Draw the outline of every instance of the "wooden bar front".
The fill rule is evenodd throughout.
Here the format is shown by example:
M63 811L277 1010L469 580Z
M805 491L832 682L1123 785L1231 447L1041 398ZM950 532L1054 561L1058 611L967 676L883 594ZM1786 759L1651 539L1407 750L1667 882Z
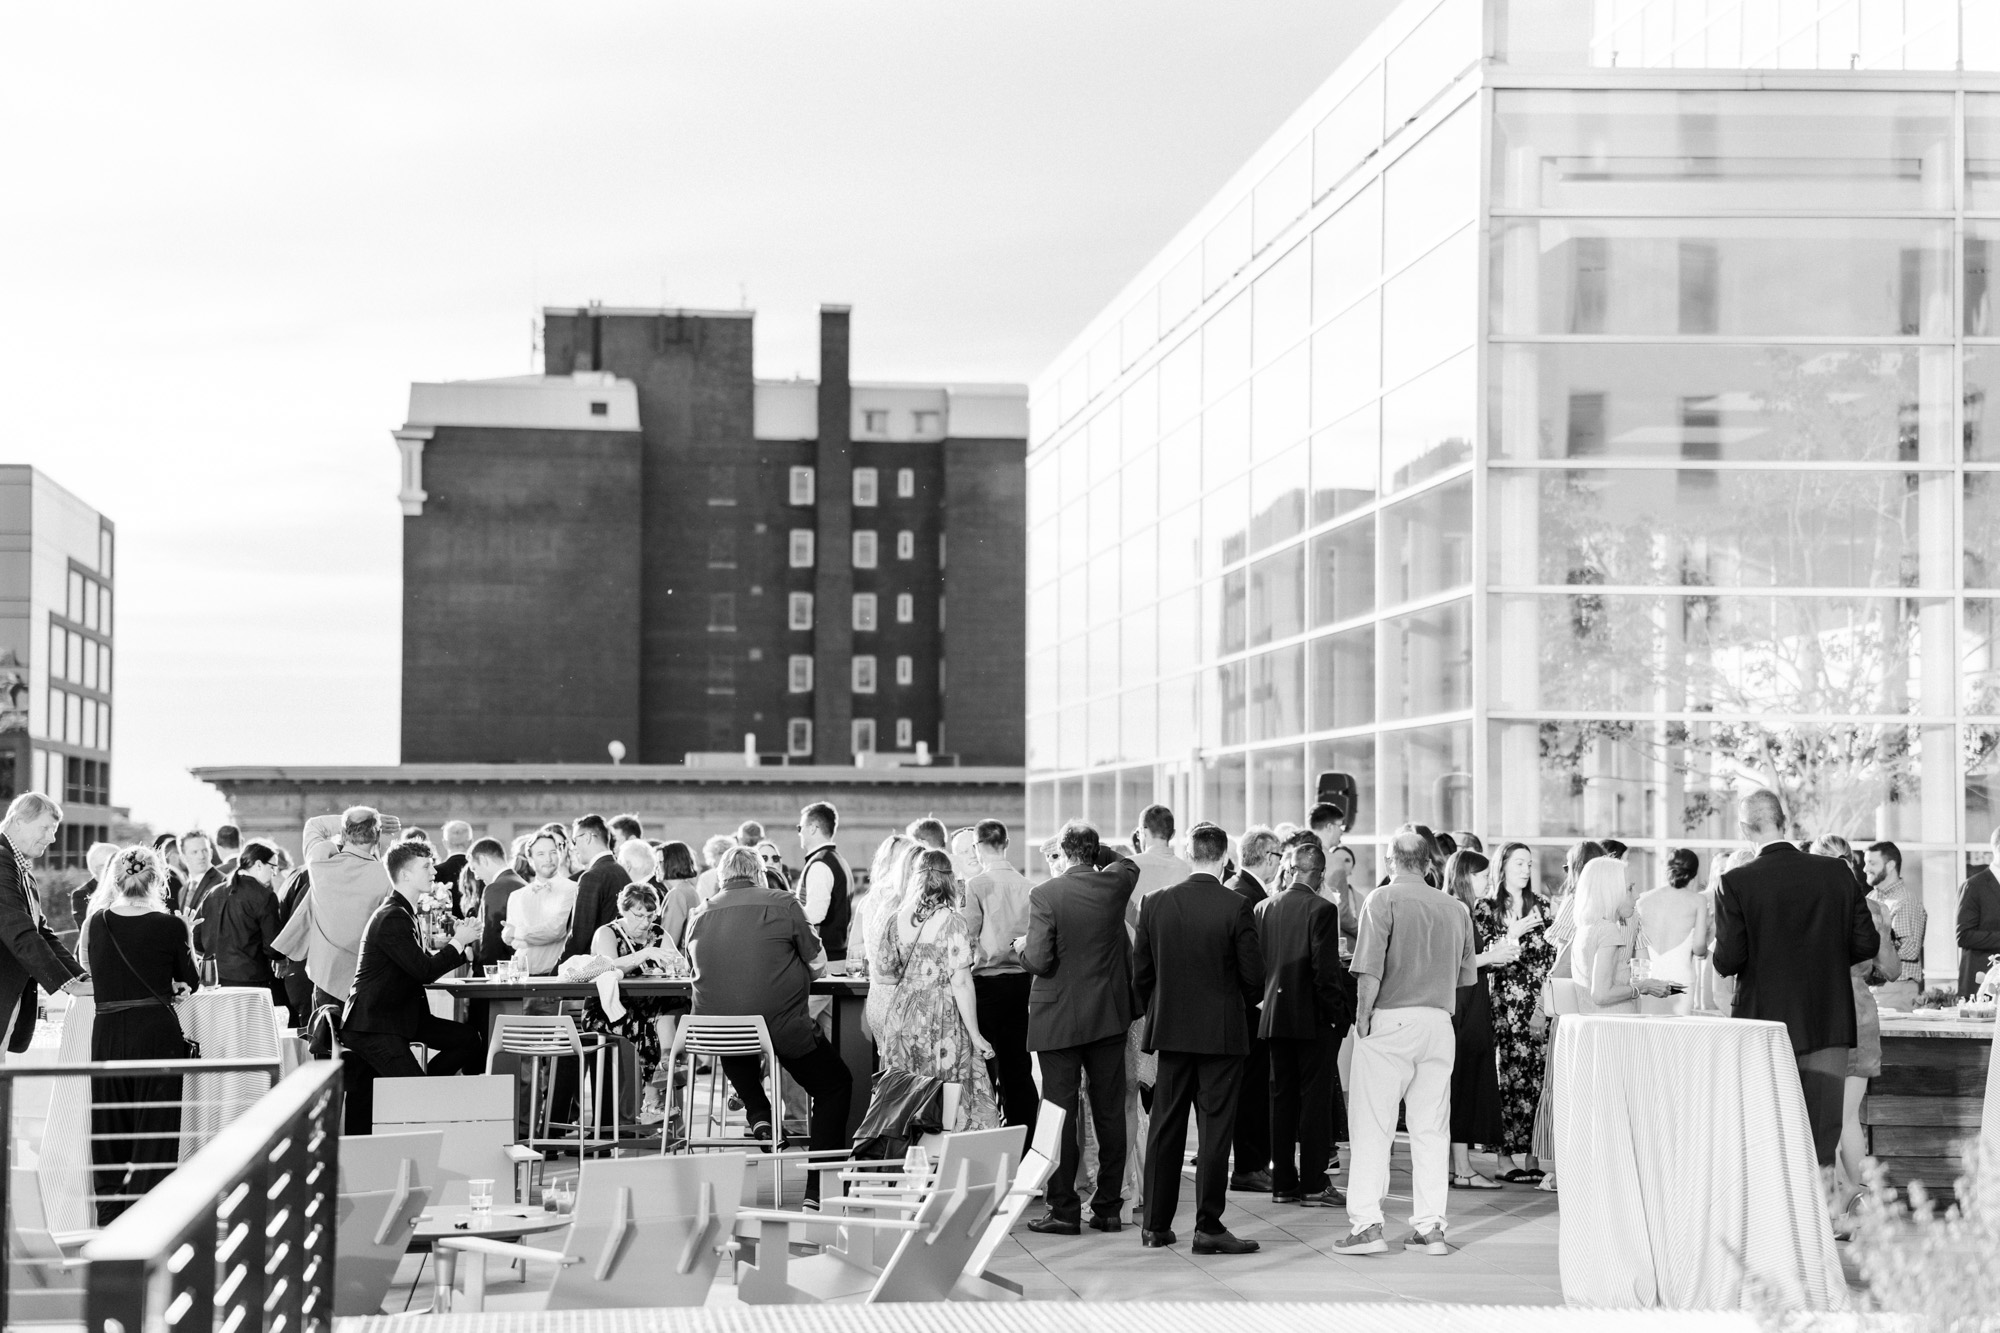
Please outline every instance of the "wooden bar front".
M1883 1073L1871 1081L1861 1112L1871 1154L1882 1163L1892 1184L1900 1188L1918 1179L1935 1198L1949 1199L1964 1164L1964 1142L1979 1134L1995 1024L1971 1021L1927 1022L1885 1015L1882 1022Z

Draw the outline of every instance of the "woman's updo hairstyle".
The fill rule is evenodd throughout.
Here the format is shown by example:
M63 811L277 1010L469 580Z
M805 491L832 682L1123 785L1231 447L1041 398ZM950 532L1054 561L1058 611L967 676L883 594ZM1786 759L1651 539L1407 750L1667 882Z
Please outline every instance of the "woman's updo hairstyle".
M659 900L652 888L644 883L627 884L620 892L617 901L618 909L621 913L640 905L649 914L656 914L660 908Z
M160 889L165 879L165 867L160 855L153 848L141 845L122 849L114 857L107 871L107 878L113 886L116 899L126 901L159 900Z
M1685 848L1674 849L1666 860L1666 868L1669 885L1676 889L1684 888L1694 881L1699 872L1699 858L1693 850Z

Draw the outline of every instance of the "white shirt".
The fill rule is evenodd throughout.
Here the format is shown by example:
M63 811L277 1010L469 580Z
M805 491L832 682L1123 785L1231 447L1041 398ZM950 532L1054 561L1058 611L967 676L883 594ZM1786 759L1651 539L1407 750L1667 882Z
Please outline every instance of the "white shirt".
M566 943L567 928L577 897L577 883L564 876L548 881L532 880L507 897L505 938L515 948L515 956L531 975L551 971L560 960ZM556 926L563 926L563 932L551 944L525 945L517 942L531 932L547 933Z

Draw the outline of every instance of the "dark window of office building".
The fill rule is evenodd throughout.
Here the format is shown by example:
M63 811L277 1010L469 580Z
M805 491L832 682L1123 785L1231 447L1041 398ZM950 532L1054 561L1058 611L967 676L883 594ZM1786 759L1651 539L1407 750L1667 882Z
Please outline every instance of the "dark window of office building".
M736 468L731 465L711 465L708 469L708 493L710 506L732 506L736 504Z
M736 567L736 534L733 529L720 528L710 531L708 547L708 567L712 569L732 569Z
M707 693L711 695L731 695L735 693L736 665L734 655L719 653L711 653L708 658L707 677Z
M712 631L733 631L737 628L735 598L734 593L717 593L710 596L710 611L708 628Z

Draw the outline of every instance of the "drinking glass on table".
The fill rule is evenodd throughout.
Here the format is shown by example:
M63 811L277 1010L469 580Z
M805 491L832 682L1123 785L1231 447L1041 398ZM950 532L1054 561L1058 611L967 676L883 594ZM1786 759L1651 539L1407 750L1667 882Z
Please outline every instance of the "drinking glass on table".
M493 1189L494 1181L490 1179L469 1179L468 1184L468 1200L470 1210L475 1217L483 1218L491 1214L493 1202Z

